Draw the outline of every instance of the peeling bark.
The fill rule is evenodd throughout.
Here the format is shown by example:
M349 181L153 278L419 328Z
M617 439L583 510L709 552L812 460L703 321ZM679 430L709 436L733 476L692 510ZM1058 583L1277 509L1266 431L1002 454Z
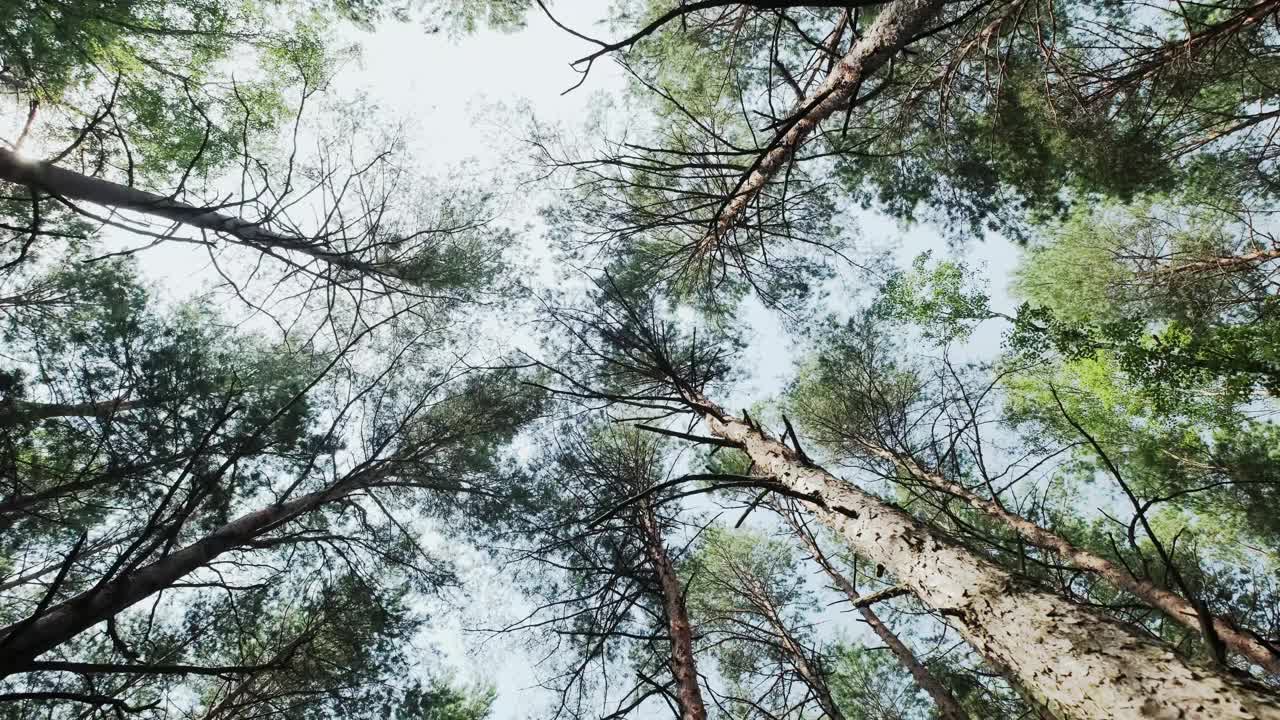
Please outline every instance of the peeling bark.
M1146 639L1113 620L1020 581L991 562L954 543L906 513L815 466L804 462L788 447L703 400L704 418L713 436L737 442L762 474L770 475L795 495L806 497L815 516L834 531L858 553L882 565L930 607L945 616L978 652L995 665L1010 668L1012 678L1053 714L1078 720L1142 719L1147 720L1280 720L1280 700L1266 689L1207 668L1190 665L1164 645Z
M664 610L667 620L671 649L670 666L676 685L676 692L681 720L706 720L707 714L701 691L692 644L692 629L688 614L683 583L675 571L658 528L652 508L648 503L639 514L639 522L645 537L645 552L656 575L662 595Z

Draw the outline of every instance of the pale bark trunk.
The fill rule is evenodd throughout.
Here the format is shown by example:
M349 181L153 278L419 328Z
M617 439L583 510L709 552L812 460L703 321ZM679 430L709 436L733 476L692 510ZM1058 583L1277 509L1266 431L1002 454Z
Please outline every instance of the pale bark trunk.
M1268 691L1211 669L1191 666L1166 646L1146 639L1110 619L1020 581L991 562L941 536L906 513L800 459L790 448L704 402L706 423L713 435L740 444L761 474L772 476L792 493L806 497L815 515L847 542L854 551L883 566L900 582L910 587L923 603L945 616L979 653L998 666L1008 667L1017 681L1054 714L1079 720L1150 719L1206 720L1215 719L1280 720L1280 702Z
M714 228L703 239L700 249L702 253L710 252L738 221L739 217L775 174L787 165L805 141L823 121L849 106L855 99L865 80L883 66L907 44L944 6L944 0L896 0L880 11L873 23L812 94L802 100L795 111L801 115L772 145L759 159L754 169L728 201L715 220Z
M914 654L878 616L865 601L869 596L860 595L853 583L831 563L808 531L786 509L779 509L780 513L809 551L814 560L857 609L864 620L916 682L930 697L938 709L940 717L944 720L968 720L968 716L952 693L933 676Z
M149 404L145 401L130 401L121 398L113 400L99 402L73 403L45 403L21 401L13 401L0 407L0 425L64 417L89 417L108 418L117 413L143 408Z
M671 649L670 666L676 685L676 692L681 720L706 720L707 714L704 701L702 697L693 649L691 624L688 616L683 583L675 571L657 526L657 522L650 507L646 505L640 516L640 525L646 536L645 551L659 582L668 628Z
M169 587L176 581L207 564L222 554L242 546L268 531L322 505L359 489L366 477L354 476L323 490L312 493L244 515L224 525L201 539L150 564L47 609L32 622L21 621L0 630L0 678L20 671L32 660L131 606Z
M1280 248L1270 248L1237 255L1217 256L1206 259L1168 265L1154 269L1150 274L1155 277L1174 276L1190 274L1206 271L1212 271L1235 272L1247 270L1267 262L1280 259Z
M1077 547L1060 536L1010 512L997 502L981 497L962 485L949 481L935 473L928 472L910 460L905 460L887 449L866 445L868 451L897 465L939 491L959 498L976 510L1005 525L1032 544L1056 552L1077 568L1093 572L1113 586L1129 593L1162 612L1175 622L1197 633L1203 632L1199 614L1188 600L1149 581L1137 578L1126 570L1107 559ZM1226 647L1274 674L1280 674L1280 658L1265 645L1250 635L1236 629L1220 618L1212 617L1214 632Z
M0 180L35 188L60 198L142 213L232 237L244 244L260 249L274 249L301 253L338 267L355 272L388 274L387 269L358 260L347 253L326 249L323 244L302 237L275 232L259 223L252 222L218 211L191 205L171 198L98 178L91 177L44 162L34 162L21 159L11 150L0 148Z

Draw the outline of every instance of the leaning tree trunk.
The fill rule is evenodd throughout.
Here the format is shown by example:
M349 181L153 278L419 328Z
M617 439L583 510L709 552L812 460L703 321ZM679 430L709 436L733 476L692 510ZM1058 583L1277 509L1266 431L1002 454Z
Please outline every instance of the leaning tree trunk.
M787 167L805 141L826 119L850 106L867 79L907 45L929 20L943 8L945 0L897 0L881 9L872 24L831 71L814 92L802 100L780 136L776 137L755 161L752 168L720 210L713 228L703 239L699 251L709 253L735 224L772 177Z
M1209 258L1178 263L1171 263L1154 269L1148 274L1155 278L1170 278L1210 272L1228 273L1249 271L1263 264L1280 259L1280 247L1271 247L1237 255L1214 256Z
M12 150L0 148L0 180L30 187L65 200L91 203L115 209L134 211L228 236L240 243L262 251L280 250L304 254L348 271L364 274L389 274L386 268L357 259L349 253L328 248L324 243L293 235L276 232L259 223L249 221L218 211L191 205L165 196L82 174L49 163L28 161L18 157Z
M950 690L937 680L927 668L888 626L884 624L849 579L832 564L806 527L785 508L776 508L808 550L814 560L857 609L864 620L916 682L932 699L942 720L968 720L968 716Z
M263 678L251 675L236 683L215 705L206 709L199 720L215 720L226 717L246 716L243 707L253 705L253 700L239 702L242 696L252 694L260 694ZM283 648L271 656L262 666L278 668L284 667L287 662L304 642L308 642L312 639L309 632L304 632L292 640ZM272 675L267 675L268 682L272 679Z
M0 427L25 422L33 422L47 419L71 417L90 417L109 419L116 414L149 407L152 403L145 400L129 400L119 398L107 401L76 403L48 403L13 400L0 407Z
M301 496L291 501L273 505L242 516L224 525L197 541L146 566L95 587L27 619L0 629L0 677L23 671L38 656L63 644L89 628L112 617L131 606L169 587L186 575L204 566L222 554L235 549L295 518L363 487L372 473L367 472L350 476L326 489Z
M831 720L845 720L845 716L836 703L824 673L805 649L795 638L781 616L776 605L772 601L762 586L757 582L750 582L742 589L748 600L764 618L774 632L781 640L782 647L796 671L815 697L824 715Z
M692 629L687 610L684 585L675 571L662 538L651 506L646 503L640 514L639 523L645 537L645 552L656 575L662 596L671 648L670 666L676 685L676 696L680 711L680 720L706 720L707 714L701 692L692 643Z
M1130 51L1133 62L1118 65L1124 71L1116 76L1103 75L1095 81L1101 86L1097 91L1084 96L1085 102L1094 103L1112 98L1120 94L1133 92L1136 87L1172 70L1203 62L1203 55L1216 53L1235 36L1249 32L1280 11L1280 0L1259 0L1252 5L1244 8L1235 14L1185 37L1170 39L1157 48Z
M912 590L922 602L948 619L976 650L997 666L1008 667L1015 681L1055 715L1080 720L1146 719L1191 720L1227 719L1280 720L1280 701L1266 689L1207 668L1192 666L1167 647L1140 636L1119 623L1021 581L988 560L942 536L908 514L811 464L785 445L704 400L698 400L711 434L742 447L761 473L771 476L791 495L805 498L815 515L861 555L881 565Z
M1094 573L1115 587L1129 593L1162 612L1175 622L1197 633L1203 633L1202 618L1192 603L1178 594L1162 588L1150 581L1138 578L1109 560L1074 545L1064 538L1020 516L1010 512L999 503L982 497L960 484L948 480L936 473L926 471L911 459L902 457L885 448L864 444L868 452L892 462L939 492L958 497L974 509L1011 529L1031 544L1056 552L1077 568ZM1239 654L1274 674L1280 674L1280 656L1259 640L1215 616L1210 616L1206 621L1211 622L1214 633L1226 648Z

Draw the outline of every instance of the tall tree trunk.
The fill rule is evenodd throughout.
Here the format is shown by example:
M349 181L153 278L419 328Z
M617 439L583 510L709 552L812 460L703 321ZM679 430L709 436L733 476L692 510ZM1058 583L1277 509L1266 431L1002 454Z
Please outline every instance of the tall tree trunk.
M1171 263L1154 269L1149 273L1151 277L1165 278L1211 271L1224 272L1240 272L1247 271L1268 262L1280 259L1280 246L1267 249L1262 249L1238 255L1215 256L1209 258L1178 263Z
M1160 587L1151 581L1139 578L1107 559L1076 546L1060 536L1020 516L1010 512L1000 503L982 497L960 484L948 480L936 473L927 471L912 459L884 448L864 443L868 452L891 462L938 491L961 499L972 508L1011 529L1031 544L1056 552L1076 567L1096 574L1118 589L1126 591L1162 612L1175 622L1197 633L1203 632L1202 618L1192 603L1182 596ZM1226 648L1239 654L1274 674L1280 674L1280 656L1256 638L1239 630L1220 618L1210 616L1213 632Z
M743 590L747 598L779 637L783 648L800 677L813 693L824 714L831 720L845 720L845 716L836 703L824 674L804 648L794 637L779 613L777 608L759 582L750 582Z
M263 251L280 250L304 254L345 270L365 274L390 274L388 268L360 260L347 252L330 249L324 243L294 235L276 232L259 223L247 221L225 213L195 206L164 196L68 170L49 163L24 160L8 149L0 148L0 180L30 187L70 201L87 202L116 209L130 210L232 237L240 243Z
M788 509L779 507L778 511L804 544L815 561L858 610L864 620L916 682L930 697L938 709L940 717L944 720L968 720L968 716L950 690L938 681L891 629L881 621L850 580L831 563L803 522Z
M227 552L243 546L261 535L327 503L357 490L371 479L372 471L351 475L326 489L301 496L291 501L270 506L242 516L220 527L201 539L150 564L80 594L48 609L38 615L0 629L0 677L23 671L27 664L82 632L133 605L169 587L178 580Z
M263 685L263 678L255 675L250 675L239 680L236 685L228 690L223 698L214 705L206 709L200 720L213 720L224 717L229 717L237 713L244 717L242 709L245 705L251 705L252 701L245 703L237 702L244 694L260 692L259 688ZM312 633L308 630L292 640L283 648L261 665L267 667L284 667L303 643L312 640ZM269 683L273 678L268 674L266 679Z
M675 571L658 528L657 520L650 505L646 502L639 515L639 524L645 536L645 552L658 580L668 625L671 650L670 667L675 681L681 720L706 720L707 714L701 692L692 643L692 629L686 605L684 585Z
M130 401L123 398L108 401L77 403L45 403L14 400L0 405L0 427L14 423L65 417L94 417L107 419L116 414L146 407L150 404L146 401Z
M1222 21L1209 25L1186 37L1166 41L1162 46L1144 51L1131 51L1137 60L1130 65L1119 65L1125 70L1121 75L1109 77L1104 75L1098 79L1102 86L1100 91L1087 97L1090 102L1112 97L1173 68L1195 63L1207 52L1213 52L1227 42L1231 36L1244 33L1280 11L1280 0L1260 0Z
M948 618L977 651L999 666L1008 667L1017 681L1054 714L1079 720L1149 719L1210 720L1280 720L1280 702L1267 690L1207 668L1193 667L1167 647L1143 637L1114 621L1019 580L986 559L949 540L906 513L801 459L796 452L752 426L728 415L712 403L699 399L711 434L739 445L762 473L774 478L791 493L806 498L815 515L848 543L855 552L883 566L930 607Z
M703 239L698 250L702 253L710 252L738 221L752 201L774 176L788 165L805 141L823 121L852 104L865 81L903 48L945 4L944 0L896 0L880 10L872 24L811 94L803 99L786 125L787 129L773 141L756 160L753 167L721 209L713 228Z

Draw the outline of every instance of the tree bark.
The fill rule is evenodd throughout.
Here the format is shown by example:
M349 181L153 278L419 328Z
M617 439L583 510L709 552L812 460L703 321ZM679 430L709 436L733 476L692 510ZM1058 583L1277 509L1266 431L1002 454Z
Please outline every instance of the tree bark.
M789 511L778 507L779 512L808 550L811 556L859 612L864 620L916 682L930 697L938 709L940 717L944 720L968 720L968 716L950 690L938 681L891 629L881 621L850 580L832 564L806 527Z
M325 504L362 488L373 473L366 472L350 476L326 489L301 496L291 501L270 506L242 516L222 526L199 540L152 563L49 608L35 618L18 622L0 630L0 678L22 671L36 658L133 605L169 587L175 582L227 552L243 546L259 536Z
M359 260L349 253L327 249L323 243L298 236L276 232L259 223L247 221L225 213L196 206L143 190L74 172L49 163L28 161L17 156L12 150L0 148L0 180L31 187L70 201L87 202L107 207L137 212L229 236L242 244L261 250L282 250L304 254L334 266L358 273L387 275L389 269Z
M1280 258L1280 248L1270 248L1257 250L1239 255L1228 255L1167 265L1152 270L1149 275L1159 278L1186 275L1209 271L1232 272L1240 272L1250 270L1257 266Z
M852 104L865 80L885 64L904 47L945 4L944 0L896 0L880 11L872 25L837 64L813 93L801 102L789 127L757 158L754 167L742 181L714 220L714 226L703 239L699 251L703 254L710 252L733 227L755 197L776 174L789 164L805 141L823 121Z
M115 414L145 407L149 404L145 401L131 401L119 398L112 400L99 402L73 403L46 403L19 401L15 400L0 406L0 426L26 421L35 421L53 418L68 417L86 417L109 418Z
M1060 536L1010 512L997 502L981 497L964 486L927 471L910 459L905 459L887 449L864 444L869 452L893 463L940 492L957 497L979 512L1005 525L1032 544L1056 552L1076 567L1094 573L1116 588L1128 592L1166 615L1175 622L1197 633L1203 632L1200 614L1188 600L1147 580L1134 577L1131 573L1107 559L1076 546ZM1221 618L1212 617L1212 630L1226 647L1274 674L1280 674L1280 657L1256 638L1235 628Z
M806 498L815 515L861 555L885 567L898 581L910 587L923 603L948 618L977 651L997 666L1010 668L1014 680L1054 714L1078 720L1144 719L1179 720L1280 720L1280 703L1270 691L1211 669L1191 666L1167 647L1143 637L1114 621L1019 580L986 559L949 540L906 513L801 459L793 450L700 398L706 423L714 436L737 442L761 473L771 476L792 494Z
M683 583L677 575L657 526L657 521L651 506L646 503L639 515L640 526L645 536L645 552L657 577L662 596L671 648L670 666L676 685L676 692L681 720L706 720L707 714L701 692L692 643L692 629L688 614Z

